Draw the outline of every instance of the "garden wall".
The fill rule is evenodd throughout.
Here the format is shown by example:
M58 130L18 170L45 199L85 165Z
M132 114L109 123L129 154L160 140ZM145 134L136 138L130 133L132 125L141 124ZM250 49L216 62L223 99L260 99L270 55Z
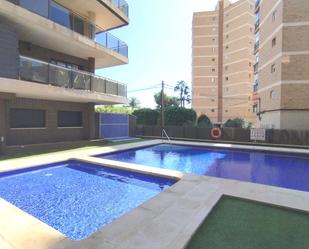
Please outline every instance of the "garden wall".
M309 146L309 130L275 130L271 129L266 131L266 141L261 143L273 144L284 145ZM211 128L206 128L183 126L166 126L165 129L170 138L179 139L191 139L205 141L215 141L214 139L211 138L210 134ZM250 129L234 128L222 128L222 138L217 140L216 141L222 141L235 142L245 143L254 142L250 140ZM138 125L136 128L136 136L143 137L161 137L161 128L158 126L142 126Z

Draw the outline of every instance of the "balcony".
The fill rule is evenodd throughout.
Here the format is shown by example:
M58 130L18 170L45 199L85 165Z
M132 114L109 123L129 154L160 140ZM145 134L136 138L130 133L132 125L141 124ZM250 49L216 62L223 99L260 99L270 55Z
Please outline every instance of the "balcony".
M258 40L255 44L254 49L256 53L259 48L259 42Z
M255 27L255 32L257 32L259 30L260 20L258 20L260 19L256 20Z
M85 5L85 0L54 0L60 4L64 7L73 11L84 17L88 17L91 12L94 18L97 26L104 30L109 30L117 28L129 24L129 7L126 1L122 0L87 0Z
M258 73L259 63L257 63L259 62L255 63L253 67L254 67L254 74L257 74Z
M33 59L28 57L20 56L20 65L19 72L20 80L29 81L52 86L86 91L100 93L122 97L127 97L127 92L126 85L86 72L62 67L56 65Z
M256 0L255 7L256 13L259 8L260 6L260 0Z

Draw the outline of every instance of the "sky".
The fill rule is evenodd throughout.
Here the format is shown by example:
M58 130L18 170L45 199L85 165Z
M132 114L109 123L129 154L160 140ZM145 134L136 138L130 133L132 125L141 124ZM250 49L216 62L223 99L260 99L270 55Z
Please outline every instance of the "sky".
M179 80L185 80L191 88L191 66L192 20L193 12L197 11L214 10L218 0L127 0L130 10L130 25L111 31L111 33L128 44L129 50L129 64L105 69L97 70L97 74L128 84L128 97L135 97L139 99L142 107L155 107L153 95L161 89L158 88L141 91L141 89L150 88L161 83L163 79L166 84L174 86ZM176 95L172 90L167 90L167 95Z

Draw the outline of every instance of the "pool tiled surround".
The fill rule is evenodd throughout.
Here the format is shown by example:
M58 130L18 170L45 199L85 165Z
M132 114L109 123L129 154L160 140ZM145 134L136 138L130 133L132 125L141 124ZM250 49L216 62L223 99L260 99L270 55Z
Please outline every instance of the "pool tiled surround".
M249 183L203 176L197 176L156 168L119 162L91 157L93 155L157 144L161 143L161 140L156 140L84 151L64 153L56 158L52 156L42 156L23 160L5 161L0 163L1 172L49 163L66 160L71 158L116 168L147 173L153 175L166 177L180 180L173 186L100 230L84 241L71 241L57 231L0 198L0 249L111 249L179 249L183 248L223 194L229 195L285 207L309 212L309 193L305 192ZM221 145L200 143L178 142L172 142L176 144L207 146L223 146L233 148L256 149L258 148L239 145ZM278 148L260 147L258 149L271 151L293 152L309 153L305 150L282 149Z

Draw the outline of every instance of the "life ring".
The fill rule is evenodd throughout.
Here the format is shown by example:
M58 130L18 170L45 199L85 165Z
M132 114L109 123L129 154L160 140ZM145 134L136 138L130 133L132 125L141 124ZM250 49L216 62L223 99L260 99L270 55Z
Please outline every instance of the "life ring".
M220 128L213 128L211 131L211 136L213 139L217 139L221 138L222 134L222 132Z

